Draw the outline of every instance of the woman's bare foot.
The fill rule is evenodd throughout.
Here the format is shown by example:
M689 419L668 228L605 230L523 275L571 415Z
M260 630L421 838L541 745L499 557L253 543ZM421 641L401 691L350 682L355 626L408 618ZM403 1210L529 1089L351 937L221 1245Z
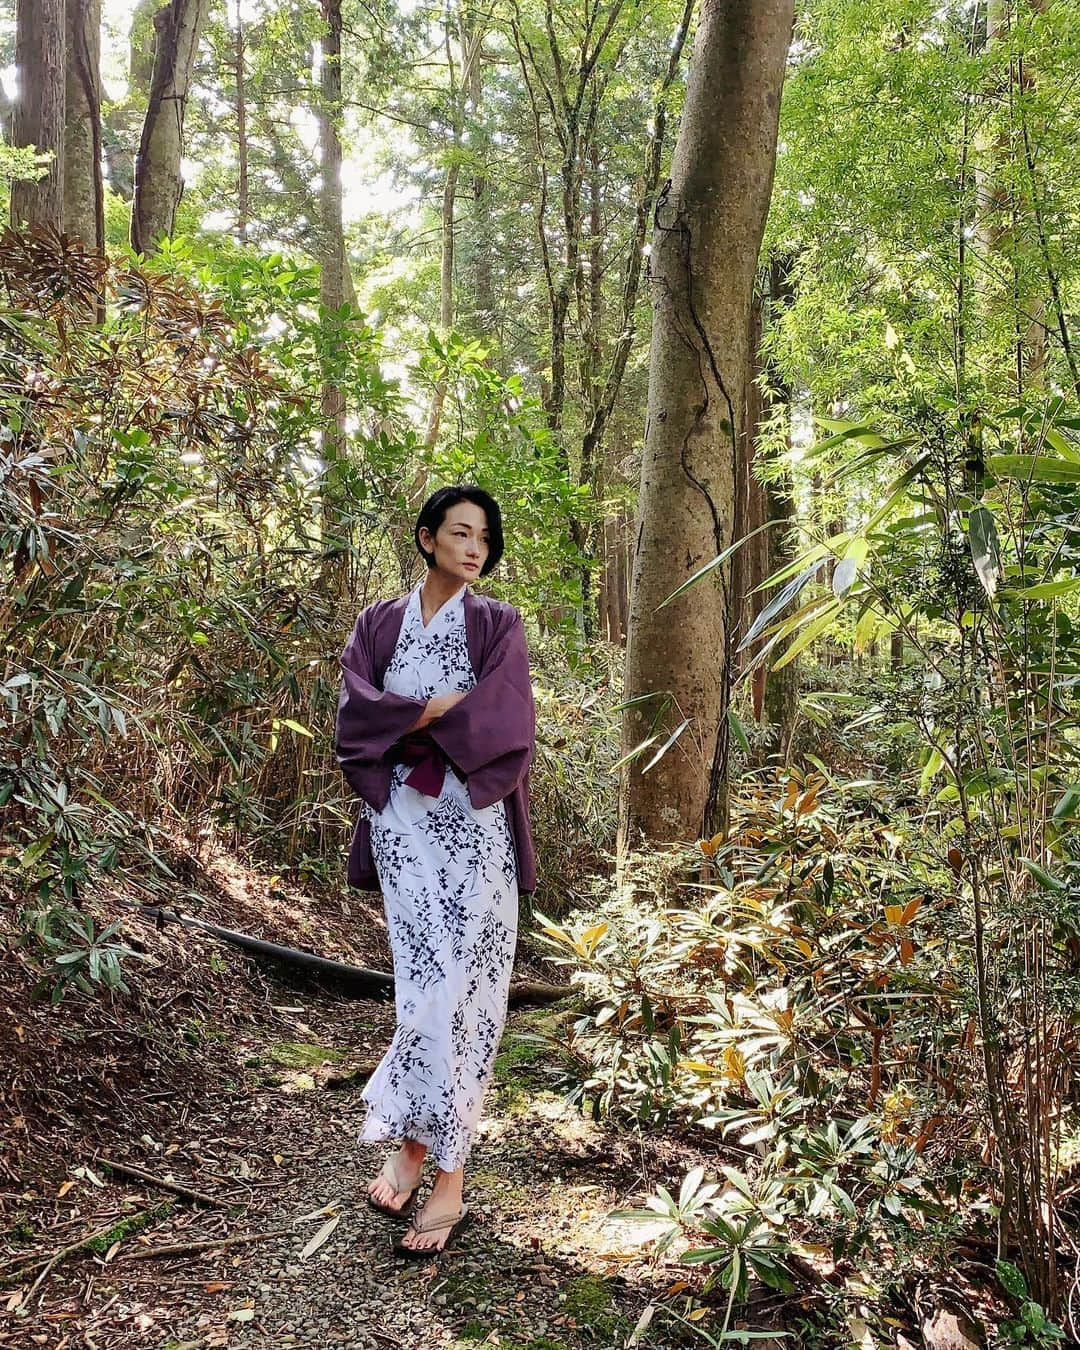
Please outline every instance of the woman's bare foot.
M413 1222L423 1226L443 1218L456 1218L462 1210L464 1168L451 1173L438 1169L432 1190L420 1213ZM417 1251L441 1251L446 1242L450 1227L450 1223L430 1231L418 1231L410 1225L401 1239L401 1245Z
M397 1191L382 1173L369 1184L368 1195L379 1204L391 1209L400 1209L406 1204L410 1195L419 1184L427 1149L426 1145L406 1138L399 1149L389 1160L398 1183L403 1189Z

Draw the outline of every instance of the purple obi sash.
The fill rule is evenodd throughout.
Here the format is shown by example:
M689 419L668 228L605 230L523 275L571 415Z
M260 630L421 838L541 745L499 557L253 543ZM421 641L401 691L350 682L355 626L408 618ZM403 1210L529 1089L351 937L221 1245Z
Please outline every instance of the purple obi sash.
M448 760L430 736L421 732L408 735L400 739L390 751L391 761L412 766L404 782L422 794L436 798L441 794Z

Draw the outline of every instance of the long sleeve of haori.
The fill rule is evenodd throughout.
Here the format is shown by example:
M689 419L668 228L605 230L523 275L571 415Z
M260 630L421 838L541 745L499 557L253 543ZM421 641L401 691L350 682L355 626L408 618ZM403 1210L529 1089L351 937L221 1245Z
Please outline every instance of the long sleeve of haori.
M508 606L500 614L474 688L426 729L430 736L466 778L470 801L475 808L483 808L509 796L522 780L532 759L535 729L535 712L524 631L520 614Z
M350 786L375 809L383 808L389 789L389 781L384 756L418 719L425 706L424 702L380 689L373 682L373 642L369 611L360 614L340 659L342 678L336 724L335 749L339 764Z

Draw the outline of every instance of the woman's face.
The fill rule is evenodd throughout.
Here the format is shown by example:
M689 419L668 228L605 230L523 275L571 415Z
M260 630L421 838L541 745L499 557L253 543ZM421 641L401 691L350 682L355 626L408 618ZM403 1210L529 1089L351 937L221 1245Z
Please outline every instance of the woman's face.
M420 542L426 551L434 554L436 568L448 576L464 582L472 581L479 577L489 552L487 513L479 506L467 500L449 507L434 536L426 529L420 529Z

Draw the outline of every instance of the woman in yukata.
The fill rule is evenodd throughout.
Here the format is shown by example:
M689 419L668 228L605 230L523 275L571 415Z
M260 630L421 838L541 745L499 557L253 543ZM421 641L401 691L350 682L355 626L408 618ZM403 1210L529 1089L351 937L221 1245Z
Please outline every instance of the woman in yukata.
M394 1250L407 1257L433 1256L442 1250L470 1219L463 1198L463 1172L503 1028L516 941L519 893L534 889L535 863L528 816L528 770L534 751L534 707L521 614L511 606L471 591L469 583L492 572L504 549L499 507L486 492L468 485L441 488L425 503L414 533L428 572L407 596L370 605L361 612L341 658L343 676L335 744L341 768L363 803L349 854L349 883L383 892L395 974L396 1028L389 1048L362 1092L368 1107L362 1140L402 1140L368 1188L367 1201L381 1212L412 1220ZM425 1161L430 1155L437 1169L433 1186L420 1214L412 1218Z

